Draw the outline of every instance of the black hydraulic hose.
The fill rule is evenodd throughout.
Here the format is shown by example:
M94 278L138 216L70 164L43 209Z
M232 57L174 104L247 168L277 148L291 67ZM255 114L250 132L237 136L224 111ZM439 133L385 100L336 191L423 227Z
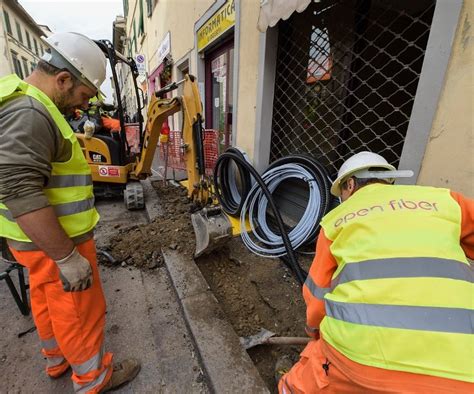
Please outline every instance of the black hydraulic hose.
M226 151L217 159L216 168L221 160L232 159L248 171L259 185L268 200L268 202L275 218L286 250L289 261L298 281L302 287L306 278L298 262L297 258L285 229L283 221L274 201L271 193L268 189L265 183L259 174L252 165L247 162L242 156L230 151L231 152ZM218 190L216 186L216 192Z
M235 182L235 177L231 179L232 166L233 159L226 154L231 153L239 157L243 162L248 163L242 152L238 148L229 147L224 154L220 156L214 169L214 175L213 180L217 198L224 211L231 216L239 216L243 205L251 188L251 180L250 173L247 168L242 165L238 162L234 161L239 174L241 190L239 196L232 192L233 190L237 189Z
M196 163L198 170L199 175L203 175L205 172L205 168L204 145L204 131L203 129L201 115L197 114L197 119L192 126L193 132L193 138L195 146L196 154Z

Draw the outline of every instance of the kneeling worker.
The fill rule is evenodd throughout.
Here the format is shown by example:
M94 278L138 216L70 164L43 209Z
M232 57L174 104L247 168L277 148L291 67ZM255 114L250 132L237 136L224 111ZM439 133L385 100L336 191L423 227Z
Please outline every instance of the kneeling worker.
M343 164L331 189L331 194L341 197L342 203L323 218L316 248L316 255L303 289L307 310L307 333L314 338L302 352L300 360L279 381L279 393L474 393L473 270L467 258L474 259L474 201L447 189L419 186L391 185L395 177L407 177L406 171L398 171L379 155L369 152L361 152L351 157Z

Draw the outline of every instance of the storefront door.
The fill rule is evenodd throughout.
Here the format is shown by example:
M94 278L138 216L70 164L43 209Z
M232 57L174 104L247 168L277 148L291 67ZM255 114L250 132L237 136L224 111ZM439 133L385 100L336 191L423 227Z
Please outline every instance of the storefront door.
M230 41L211 53L206 58L206 128L219 130L220 150L227 148L231 144L232 126L233 96L233 68L234 52L233 41Z

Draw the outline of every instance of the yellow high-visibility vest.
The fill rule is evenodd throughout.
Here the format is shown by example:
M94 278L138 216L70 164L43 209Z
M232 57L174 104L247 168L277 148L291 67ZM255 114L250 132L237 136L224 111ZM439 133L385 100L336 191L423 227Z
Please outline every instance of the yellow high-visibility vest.
M13 98L23 95L27 95L43 104L51 116L61 133L64 139L69 140L72 146L72 156L67 162L52 162L51 176L47 184L44 188L44 192L55 212L61 225L70 237L79 236L93 229L99 220L99 215L94 206L94 198L91 171L86 161L79 144L71 128L58 109L48 96L34 86L28 84L13 74L0 79L0 105ZM0 236L18 241L31 242L18 225L5 205L0 203Z
M460 245L461 217L460 207L450 194L449 190L429 187L373 184L359 190L345 202L326 215L322 221L322 227L331 244L330 249L338 265L329 289L319 289L309 275L306 284L313 296L324 300L326 315L319 326L323 339L348 358L361 364L386 369L436 376L474 383L474 298L473 271Z

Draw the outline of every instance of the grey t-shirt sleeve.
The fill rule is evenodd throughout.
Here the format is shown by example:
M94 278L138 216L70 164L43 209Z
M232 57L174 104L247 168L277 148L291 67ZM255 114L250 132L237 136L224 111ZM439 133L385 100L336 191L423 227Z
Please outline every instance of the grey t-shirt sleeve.
M70 156L70 146L68 157L64 157L65 142L46 109L37 101L29 97L22 97L2 106L0 112L0 199L8 208L14 217L43 208L50 204L42 189L51 175L51 161L66 161Z

